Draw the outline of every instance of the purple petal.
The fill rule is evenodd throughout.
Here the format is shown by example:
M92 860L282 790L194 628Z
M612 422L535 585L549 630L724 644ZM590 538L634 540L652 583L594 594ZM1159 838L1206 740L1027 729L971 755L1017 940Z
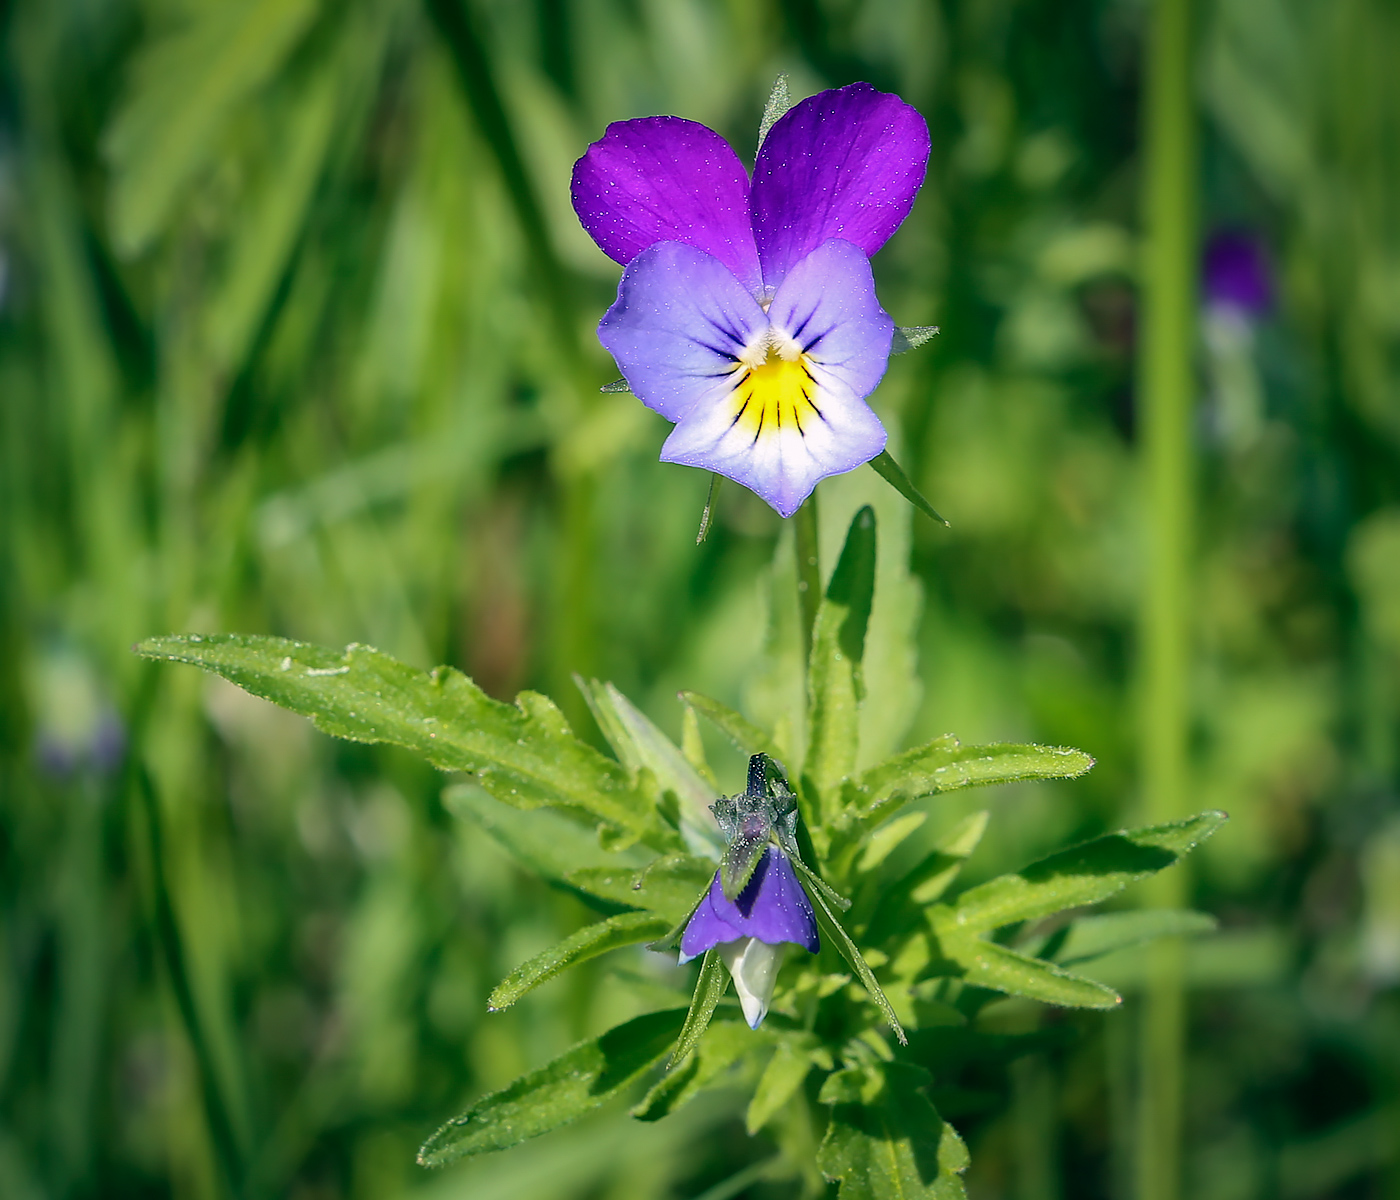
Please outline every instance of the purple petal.
M1268 259L1262 241L1248 230L1221 230L1211 237L1205 250L1202 268L1202 287L1207 301L1211 306L1233 308L1253 317L1260 317L1270 308L1273 289Z
M768 320L759 304L722 263L703 250L675 241L665 241L642 252L626 267L619 285L618 298L599 325L599 340L613 355L632 392L648 406L672 421L680 420L695 407L717 405L732 390L740 352L767 327Z
M732 942L745 935L773 945L789 941L816 953L820 945L813 909L786 856L779 848L770 846L765 852L748 884L735 902L725 899L717 872L707 894L688 924L681 941L681 962L686 961L719 944Z
M833 238L797 264L779 289L767 313L777 336L802 349L803 361L763 367L751 375L737 375L709 393L681 418L662 449L661 459L716 471L753 490L785 517L793 514L822 478L854 469L879 453L886 446L886 431L864 400L882 378L888 359L894 324L877 301L867 258L855 245Z
M749 183L744 167L727 141L705 126L676 117L652 117L612 123L601 140L593 143L574 167L571 190L574 208L583 226L606 254L624 265L655 243L672 239L709 252L727 266L751 293L761 288L758 260L749 218Z
M878 92L865 82L811 96L790 109L772 128L757 157L750 202L764 285L770 289L779 285L791 267L830 237L844 238L872 256L890 237L909 212L925 174L931 146L927 126L919 113L896 96Z

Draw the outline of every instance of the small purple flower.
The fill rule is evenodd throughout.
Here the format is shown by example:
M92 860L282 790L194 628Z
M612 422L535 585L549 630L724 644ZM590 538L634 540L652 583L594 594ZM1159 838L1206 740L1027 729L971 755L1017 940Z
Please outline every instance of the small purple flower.
M1253 320L1263 316L1271 306L1273 289L1270 268L1265 250L1259 238L1249 231L1236 229L1217 231L1208 241L1202 261L1202 289L1207 305L1216 309L1229 309Z
M785 517L795 512L819 480L868 462L884 449L887 433L864 400L879 383L888 361L894 326L876 299L868 258L886 242L909 212L925 173L930 145L924 119L900 99L862 83L818 94L796 105L774 124L758 153L752 183L732 147L706 126L669 116L614 123L574 166L571 197L581 222L603 251L625 266L616 301L599 325L599 339L614 356L633 394L675 424L660 459L715 471L751 488Z
M814 911L783 849L769 844L736 901L725 897L718 870L708 891L693 914L682 936L679 961L683 964L717 946L734 979L745 1016L754 1029L763 1020L775 984L781 944L793 943L815 953L820 946Z

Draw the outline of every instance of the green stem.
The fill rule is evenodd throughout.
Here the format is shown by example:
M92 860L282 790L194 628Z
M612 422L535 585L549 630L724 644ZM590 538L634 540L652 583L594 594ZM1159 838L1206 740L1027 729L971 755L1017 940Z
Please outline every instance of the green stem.
M1154 823L1182 816L1187 798L1188 678L1190 657L1189 594L1192 516L1191 426L1194 392L1196 213L1197 176L1195 118L1191 92L1191 0L1156 0L1149 49L1144 137L1144 251L1142 285L1142 341L1138 381L1146 494L1147 577L1141 612L1141 770L1145 818ZM1141 1092L1138 1113L1137 1197L1141 1200L1176 1200L1180 1192L1180 1155L1185 1014L1182 948L1178 941L1154 949L1143 1022ZM1187 878L1181 866L1158 876L1147 892L1148 903L1179 906L1185 898Z
M819 556L817 501L813 492L794 515L798 598L802 622L804 667L810 659L814 625L821 598L821 578Z

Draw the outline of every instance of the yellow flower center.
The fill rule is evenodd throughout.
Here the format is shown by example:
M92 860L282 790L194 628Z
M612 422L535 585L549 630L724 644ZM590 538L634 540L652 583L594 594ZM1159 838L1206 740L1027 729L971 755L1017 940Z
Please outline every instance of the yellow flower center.
M740 369L747 369L732 393L734 423L751 436L755 442L764 434L792 430L805 436L804 426L821 415L814 402L818 387L809 371L805 354L792 359L781 357L770 347L763 362L757 365L740 364Z

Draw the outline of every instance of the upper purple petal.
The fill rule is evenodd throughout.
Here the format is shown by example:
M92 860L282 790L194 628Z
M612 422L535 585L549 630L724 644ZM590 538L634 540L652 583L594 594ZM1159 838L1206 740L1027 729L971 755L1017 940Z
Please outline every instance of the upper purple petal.
M785 853L777 847L769 846L757 865L749 882L735 902L725 898L717 871L708 893L692 917L682 937L681 952L683 962L717 945L749 936L769 944L792 942L816 953L820 946L814 911Z
M574 208L583 226L607 255L625 265L657 241L676 240L701 249L723 262L750 292L758 292L762 283L749 213L749 184L746 171L732 148L720 135L698 123L665 115L610 123L604 137L591 145L574 166L571 189Z
M860 247L868 257L881 248L909 213L925 174L930 150L928 127L919 113L894 95L880 93L864 82L817 94L795 105L772 127L757 157L750 199L753 226L765 288L775 289L794 265L828 238L841 238Z
M703 401L717 401L732 389L738 354L769 324L762 308L725 265L703 250L675 241L664 241L642 252L626 267L619 285L618 297L599 325L599 340L614 357L632 392L647 405L672 421L678 421Z

